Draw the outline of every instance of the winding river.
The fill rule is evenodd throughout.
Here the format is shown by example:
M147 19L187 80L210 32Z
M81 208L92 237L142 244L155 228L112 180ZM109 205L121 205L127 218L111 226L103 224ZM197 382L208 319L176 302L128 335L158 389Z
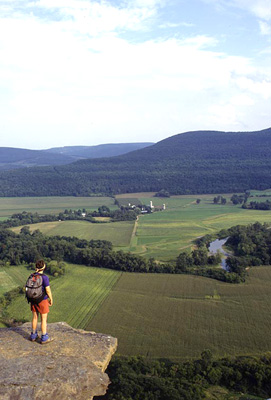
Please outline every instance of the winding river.
M222 259L221 266L224 270L228 270L226 262L226 257L230 254L224 251L223 246L226 242L228 238L223 238L225 239L216 239L215 241L211 242L209 248L208 247L209 252L215 254L219 251L222 253Z

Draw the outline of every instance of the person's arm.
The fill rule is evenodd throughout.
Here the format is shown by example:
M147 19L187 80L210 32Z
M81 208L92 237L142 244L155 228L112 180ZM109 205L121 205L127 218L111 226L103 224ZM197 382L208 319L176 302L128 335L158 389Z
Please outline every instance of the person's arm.
M50 286L46 286L48 287L45 287L46 293L48 296L49 305L52 306L53 304L53 299L51 290Z

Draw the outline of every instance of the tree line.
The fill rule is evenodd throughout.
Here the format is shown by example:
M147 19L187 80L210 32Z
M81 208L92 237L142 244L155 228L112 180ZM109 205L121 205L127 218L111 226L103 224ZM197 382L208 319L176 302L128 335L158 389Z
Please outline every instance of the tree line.
M103 240L93 240L89 241L75 237L55 236L45 236L38 229L31 233L29 227L23 227L18 235L13 232L6 229L0 229L0 264L4 265L8 264L15 265L19 265L25 263L32 263L41 258L48 260L66 261L77 264L133 272L169 272L174 269L171 265L157 263L152 259L148 259L121 251L113 251L111 242Z
M75 237L55 236L45 236L38 229L31 233L28 226L24 226L18 234L2 227L0 229L0 265L19 265L25 263L32 263L41 257L49 261L56 260L58 264L62 261L89 266L132 272L150 273L193 274L232 283L239 283L245 281L247 266L269 265L271 261L271 231L266 224L255 223L246 227L238 225L227 230L221 230L218 235L207 235L196 240L197 248L189 252L181 252L176 259L166 263L157 262L152 258L148 259L131 253L120 251L114 251L111 242L103 240L93 240L89 241ZM217 236L221 238L228 237L226 244L233 254L226 259L228 270L216 267L221 261L221 253L209 254L208 249L211 241ZM61 275L64 271L55 269L53 273Z
M37 212L33 213L25 211L21 213L16 213L12 215L9 219L0 222L0 228L10 228L19 226L23 225L27 225L45 222L57 221L78 220L87 221L93 223L101 223L101 221L97 221L94 217L106 217L110 218L110 222L124 221L131 220L135 220L140 212L138 208L135 210L128 207L121 206L119 209L111 211L107 206L102 206L98 208L98 211L89 212L84 209L74 210L66 210L56 215L48 214L43 215L39 215Z
M0 265L19 265L25 263L32 263L40 258L44 258L48 262L55 260L58 262L62 261L89 266L112 269L121 271L147 273L167 273L176 274L185 273L209 277L227 282L238 283L241 281L239 276L236 272L231 273L218 268L208 268L208 262L210 267L221 258L217 256L207 256L207 268L204 264L206 259L206 251L202 248L195 250L192 254L192 265L190 260L189 265L185 265L185 256L188 261L190 256L182 254L177 259L167 263L161 263L156 261L152 258L148 259L144 257L121 251L114 251L111 242L100 240L93 240L89 241L73 237L57 236L45 236L38 229L31 233L29 227L26 226L21 229L19 235L7 229L0 229Z
M244 203L242 207L242 208L246 209L263 210L271 210L271 201L269 200L264 201L266 202L262 202L252 201L248 203L250 204Z
M177 363L166 360L151 360L140 357L114 358L110 363L107 371L111 381L107 394L98 400L202 400L206 398L206 391L214 386L220 386L225 388L232 392L248 393L241 398L249 399L249 395L261 396L265 398L270 397L271 391L271 358L270 354L259 357L228 357L215 360L210 350L206 350L201 353L201 358L196 360Z

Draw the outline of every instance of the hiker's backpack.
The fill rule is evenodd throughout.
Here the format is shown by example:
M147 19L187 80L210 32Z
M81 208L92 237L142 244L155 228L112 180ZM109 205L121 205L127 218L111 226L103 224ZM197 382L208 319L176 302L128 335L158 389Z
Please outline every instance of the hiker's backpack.
M30 302L34 304L38 304L43 300L46 295L46 293L43 289L43 281L42 276L36 273L32 273L29 277L26 282L25 289L26 293L26 297L28 301L28 303Z

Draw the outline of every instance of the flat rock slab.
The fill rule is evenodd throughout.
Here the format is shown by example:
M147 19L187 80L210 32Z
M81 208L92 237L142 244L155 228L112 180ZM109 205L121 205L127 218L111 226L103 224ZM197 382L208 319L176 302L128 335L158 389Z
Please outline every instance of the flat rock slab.
M30 342L29 337L32 324L27 323L15 328L0 328L0 400L67 400L71 399L78 400L88 400L104 394L109 384L109 378L104 372L117 347L117 339L107 335L75 329L63 322L48 324L48 333L54 340L50 343L42 345L37 342Z

